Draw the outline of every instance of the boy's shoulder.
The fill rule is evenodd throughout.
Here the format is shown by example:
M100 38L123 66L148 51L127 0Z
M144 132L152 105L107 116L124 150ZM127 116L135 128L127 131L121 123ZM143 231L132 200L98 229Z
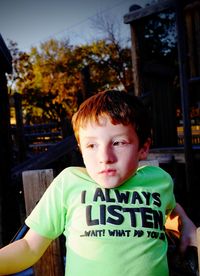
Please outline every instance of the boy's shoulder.
M65 191L68 192L66 191L72 190L77 188L78 189L85 186L90 185L88 184L94 185L94 183L93 181L88 174L85 168L83 167L68 167L64 169L54 178L54 179L50 186L51 186L51 190L54 189L59 190L62 194L64 190Z
M171 178L170 174L166 171L160 167L159 166L149 165L142 165L138 167L137 172L138 174L153 175L151 176L155 175L159 175L163 177Z
M68 167L61 171L59 175L56 177L63 178L81 178L87 180L91 180L91 178L89 176L85 167L71 166L69 167Z

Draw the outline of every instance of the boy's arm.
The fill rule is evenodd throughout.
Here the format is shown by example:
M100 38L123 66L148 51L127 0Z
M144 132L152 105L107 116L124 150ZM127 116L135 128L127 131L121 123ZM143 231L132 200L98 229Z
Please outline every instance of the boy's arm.
M15 273L23 270L31 266L37 262L43 254L50 244L52 240L49 239L41 236L32 230L30 229L24 237L20 240L14 242L0 249L0 275L7 275Z
M187 246L197 246L196 233L196 227L189 217L187 215L183 208L182 208L180 204L177 203L176 206L170 215L170 216L166 223L165 227L167 228L169 227L170 229L170 221L175 220L173 221L177 221L177 225L176 225L174 230L178 230L180 233L180 251L183 252L186 250Z

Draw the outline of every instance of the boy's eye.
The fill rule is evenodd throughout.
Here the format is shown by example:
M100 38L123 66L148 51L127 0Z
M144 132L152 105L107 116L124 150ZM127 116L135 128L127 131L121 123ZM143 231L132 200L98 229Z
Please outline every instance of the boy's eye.
M114 141L113 144L115 146L121 146L127 144L127 142L123 140L121 141Z
M90 143L92 144L88 144L87 143L86 148L93 149L95 146L95 144L94 144Z

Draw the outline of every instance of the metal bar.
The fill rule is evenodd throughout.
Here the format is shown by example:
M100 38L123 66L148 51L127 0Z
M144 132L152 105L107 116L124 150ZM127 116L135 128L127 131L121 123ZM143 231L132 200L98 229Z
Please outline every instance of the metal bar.
M12 239L10 243L11 243L20 239L23 238L25 234L26 234L29 229L29 227L25 224L24 223Z

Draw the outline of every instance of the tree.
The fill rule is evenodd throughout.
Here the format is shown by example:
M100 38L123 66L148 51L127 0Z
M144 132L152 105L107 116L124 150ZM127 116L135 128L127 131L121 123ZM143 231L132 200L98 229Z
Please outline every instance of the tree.
M176 35L175 13L171 11L161 13L157 14L145 21L144 28L144 42L143 40L144 45L143 49L144 49L146 59L158 60L158 61L172 66L177 65L177 53L176 44L177 40Z
M100 13L91 21L94 29L98 30L102 35L102 39L105 43L109 50L109 58L106 60L104 60L104 65L110 69L115 75L123 89L127 91L133 91L132 67L131 56L131 51L129 43L130 41L130 36L127 38L123 36L120 27L121 25L117 18L114 19L111 15L107 16Z
M76 110L81 101L90 95L102 90L119 87L128 91L133 88L131 66L131 53L129 47L123 48L110 29L110 39L104 39L95 41L90 44L75 46L70 45L69 40L59 40L52 39L41 44L39 48L33 47L29 53L18 53L15 57L15 75L13 79L13 88L23 96L24 113L31 123L42 121L56 120L62 123L70 120L72 115ZM87 85L84 83L87 78Z
M42 119L50 120L57 120L62 118L62 113L66 110L65 116L70 116L69 112L73 112L74 104L74 94L73 83L77 81L72 69L74 68L71 62L71 47L67 41L63 41L49 40L41 45L41 49L33 48L27 58L26 64L24 59L19 60L18 68L21 68L19 76L16 82L16 86L19 92L22 93L26 108L26 112L31 111L33 112L34 107L40 110Z

